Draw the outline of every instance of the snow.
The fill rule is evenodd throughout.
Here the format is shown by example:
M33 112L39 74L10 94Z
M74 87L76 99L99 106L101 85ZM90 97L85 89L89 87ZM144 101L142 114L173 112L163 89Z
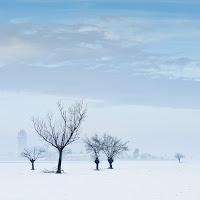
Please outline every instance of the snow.
M179 163L175 161L115 161L113 164L114 170L108 169L107 170L108 164L105 160L101 162L99 171L94 170L96 164L91 161L83 161L71 162L63 162L62 167L66 172L63 174L51 174L42 172L44 168L49 170L56 166L56 162L36 162L35 165L36 170L31 172L31 163L0 163L0 199L3 200L84 200L121 200L125 199L144 200L200 200L199 184L197 184L200 179L200 163L196 162Z

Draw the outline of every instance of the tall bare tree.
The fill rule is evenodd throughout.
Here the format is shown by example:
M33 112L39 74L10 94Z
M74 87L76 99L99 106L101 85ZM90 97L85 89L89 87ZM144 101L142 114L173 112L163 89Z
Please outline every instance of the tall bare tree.
M180 163L182 158L184 158L184 155L180 153L176 153L174 156L179 162Z
M26 158L29 159L29 160L32 164L32 170L35 170L34 166L34 162L39 158L43 158L45 155L45 149L41 148L32 147L34 148L30 149L27 148L25 149L24 150L21 154L21 156Z
M61 173L61 169L62 157L63 149L70 144L79 139L79 137L81 125L86 116L87 109L84 107L83 102L77 102L75 103L70 107L66 110L63 105L62 101L58 101L57 105L59 113L59 116L56 120L52 112L48 112L45 119L41 119L37 117L33 117L32 120L34 127L35 130L40 137L45 141L57 149L59 153L59 157L57 171L56 173Z
M122 140L107 134L104 134L103 139L102 145L103 149L103 151L107 157L110 167L108 168L113 169L112 164L114 162L114 158L117 156L118 156L124 152L124 151L128 151L129 150L127 146L127 143L129 142L123 142Z
M96 164L96 170L100 169L99 168L99 161L100 163L99 159L100 153L102 150L102 144L101 140L98 135L99 134L96 134L90 138L86 137L87 138L83 139L83 143L84 142L86 147L86 151L92 154L92 156L95 160L94 161Z

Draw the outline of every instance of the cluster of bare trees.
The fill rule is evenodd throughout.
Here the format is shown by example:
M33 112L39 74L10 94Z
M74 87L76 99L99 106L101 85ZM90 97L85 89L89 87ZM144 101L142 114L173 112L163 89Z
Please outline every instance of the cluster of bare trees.
M62 155L64 148L68 146L70 144L79 139L79 136L81 128L82 123L84 120L86 116L87 109L86 108L83 104L83 102L77 102L67 109L65 109L62 102L58 100L57 106L59 113L59 117L55 117L53 113L52 112L48 112L44 118L34 117L32 117L33 126L37 134L45 141L58 150L59 156L57 171L56 173L61 173ZM28 150L25 149L23 153L22 152L22 156L28 158L32 163L32 169L34 169L34 163L37 158L41 157L41 153L44 151L40 149L36 152L35 148L33 151L33 155L32 156L32 151Z
M128 151L127 142L124 142L120 139L107 134L104 134L103 137L99 137L98 134L96 134L90 138L86 137L87 138L83 139L84 143L85 143L86 149L89 153L91 153L95 160L94 161L96 164L96 168L98 171L99 163L99 156L101 152L103 152L107 158L107 159L109 163L109 169L113 169L112 163L114 162L114 158L118 156L124 152L124 151Z
M79 139L80 132L81 130L81 126L86 116L87 110L83 103L84 102L77 102L75 103L67 109L65 109L62 102L58 100L57 106L59 114L57 117L51 112L48 112L44 118L32 117L33 126L37 134L45 141L52 146L58 150L59 156L57 169L56 173L61 173L62 155L64 149L70 144ZM90 138L87 137L83 140L85 144L87 151L92 154L97 170L99 169L99 157L102 152L107 158L109 165L110 170L114 167L112 165L115 158L124 152L128 150L127 143L129 142L124 142L119 138L114 137L108 134L104 134L101 138L97 134L96 134ZM32 164L32 170L34 170L34 163L37 159L45 156L45 150L42 148L35 148L30 149L24 149L21 155L29 160ZM174 157L180 161L184 156L178 152Z
M77 102L70 107L66 110L63 105L62 101L58 101L57 106L59 114L59 117L55 117L52 112L48 112L44 118L32 117L33 126L37 134L45 141L58 150L59 155L57 171L56 173L61 173L62 155L64 148L75 141L79 139L80 132L82 123L85 119L87 110L83 103L84 102ZM109 168L112 169L112 163L114 162L114 158L119 155L128 150L127 143L122 141L122 140L107 134L104 134L101 138L96 134L90 138L82 139L86 145L87 151L91 153L95 160L96 166L97 171L99 167L99 158L101 151L105 154L109 163ZM32 164L32 169L34 169L34 164L35 160L44 156L44 149L40 149L36 150L35 148L32 150L25 149L21 156L28 158Z

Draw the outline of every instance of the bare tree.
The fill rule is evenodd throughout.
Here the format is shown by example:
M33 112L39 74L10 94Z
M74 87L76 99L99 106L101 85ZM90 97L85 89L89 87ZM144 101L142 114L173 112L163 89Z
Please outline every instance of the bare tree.
M87 138L83 139L83 143L84 142L86 147L86 151L92 154L92 156L95 160L94 161L96 164L96 170L100 169L99 168L99 161L100 163L99 159L100 153L102 150L102 144L100 138L99 139L98 134L96 134L90 138L86 137Z
M57 171L56 173L61 173L62 153L64 148L75 141L79 139L80 129L82 123L86 116L87 109L83 106L83 102L77 102L70 107L66 110L65 109L61 101L58 101L57 105L59 112L59 116L56 121L52 112L48 112L45 119L41 119L37 117L33 117L32 120L34 127L35 130L40 137L45 141L57 149L59 153L59 157Z
M43 158L45 155L45 151L46 153L45 149L41 148L32 147L34 148L30 149L26 149L28 148L24 149L24 150L21 154L21 156L26 158L29 159L29 160L32 164L32 170L36 169L34 167L34 162L39 158Z
M102 145L103 151L105 154L107 156L110 167L108 168L113 169L112 164L114 162L114 158L117 156L118 156L124 152L124 151L128 151L129 150L127 146L127 143L129 142L123 142L122 140L115 137L109 136L111 135L104 134L103 139Z
M176 153L174 156L179 162L180 163L182 158L184 158L184 155L180 153Z

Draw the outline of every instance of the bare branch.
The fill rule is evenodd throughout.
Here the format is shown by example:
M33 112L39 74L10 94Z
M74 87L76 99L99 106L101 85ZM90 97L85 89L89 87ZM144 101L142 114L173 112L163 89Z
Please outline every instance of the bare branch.
M21 154L21 156L26 158L30 160L32 159L32 150L28 149L24 149L24 150Z
M46 119L41 119L37 117L33 117L32 120L34 127L34 128L38 135L44 139L47 142L59 150L63 150L67 145L79 139L80 129L80 127L82 123L86 116L87 109L83 107L83 103L82 102L78 102L73 105L66 111L61 101L60 100L57 104L58 108L61 118L57 121L53 118L53 114L49 112L46 116Z
M102 142L98 135L99 134L96 134L90 138L86 137L84 138L86 139L83 139L84 144L85 142L86 150L87 152L92 153L92 156L99 159L100 152L102 151Z
M117 156L121 154L125 151L128 151L129 150L127 146L127 143L129 142L123 142L122 140L115 137L109 136L111 135L104 134L103 138L103 142L102 144L103 150L105 154L108 158L112 158L113 159Z
M46 153L45 149L41 148L32 147L34 148L30 149L24 149L24 150L21 154L21 156L26 158L30 160L31 161L35 161L39 158L43 158L45 155L45 151Z

